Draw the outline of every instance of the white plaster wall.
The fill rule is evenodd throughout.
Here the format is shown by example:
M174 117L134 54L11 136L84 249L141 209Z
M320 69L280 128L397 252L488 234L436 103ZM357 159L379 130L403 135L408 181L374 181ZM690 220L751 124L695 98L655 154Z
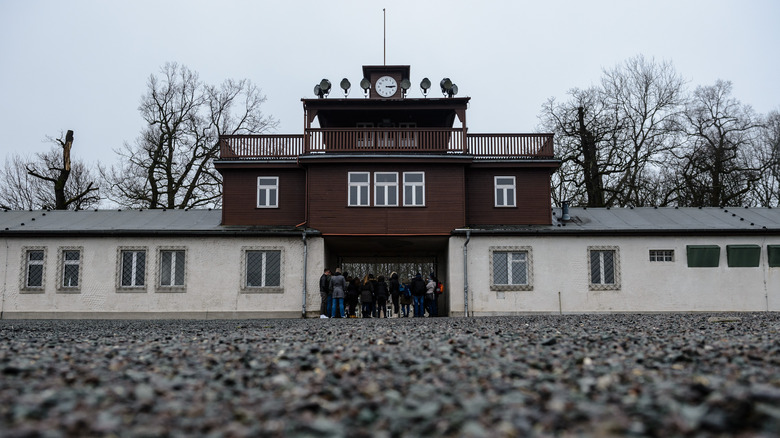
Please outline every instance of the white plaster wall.
M2 309L4 315L35 313L42 314L70 314L84 316L103 314L174 314L197 317L225 317L247 315L300 317L303 303L303 243L301 237L263 238L164 238L69 238L5 239L2 258L4 279ZM249 293L241 291L243 247L283 249L282 293ZM147 249L147 273L145 290L134 292L121 291L117 288L118 262L118 247L142 247ZM186 290L182 292L166 292L157 287L157 250L171 247L184 247L186 251ZM59 248L69 246L82 247L81 290L77 293L64 293L57 289L58 278ZM26 293L20 290L24 273L23 247L46 247L44 293ZM307 240L309 255L307 288L311 291L317 282L318 259L322 259L322 238ZM307 299L307 311L319 307L319 294L317 290L316 299L310 293Z
M780 268L768 268L766 260L766 244L780 244L780 238L709 237L489 237L472 235L468 250L469 314L480 315L537 312L551 313L610 312L701 311L780 311ZM490 291L489 248L506 246L531 247L533 262L533 291ZM615 246L619 248L620 268L620 290L589 291L587 250L589 246ZM450 239L449 271L455 273L448 279L451 286L450 304L453 314L463 314L463 245L465 238L458 236ZM731 268L727 266L726 249L727 244L759 244L762 248L760 266L755 268ZM716 244L721 247L720 265L716 268L687 268L686 245ZM649 249L674 249L675 262L648 262Z

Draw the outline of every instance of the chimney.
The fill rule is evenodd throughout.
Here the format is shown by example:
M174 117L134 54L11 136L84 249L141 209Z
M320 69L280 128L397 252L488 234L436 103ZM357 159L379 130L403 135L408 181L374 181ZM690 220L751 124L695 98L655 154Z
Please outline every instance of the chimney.
M571 220L571 218L569 212L569 202L567 201L563 201L562 204L562 216L561 220L563 221L567 221Z

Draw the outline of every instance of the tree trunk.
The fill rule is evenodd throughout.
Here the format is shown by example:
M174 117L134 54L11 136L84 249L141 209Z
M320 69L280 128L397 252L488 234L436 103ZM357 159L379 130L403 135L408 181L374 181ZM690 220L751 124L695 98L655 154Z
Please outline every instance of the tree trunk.
M598 158L596 141L592 133L586 128L584 118L584 107L578 107L578 129L584 161L584 181L586 189L587 199L587 206L592 207L605 207L605 202L603 184L598 165Z

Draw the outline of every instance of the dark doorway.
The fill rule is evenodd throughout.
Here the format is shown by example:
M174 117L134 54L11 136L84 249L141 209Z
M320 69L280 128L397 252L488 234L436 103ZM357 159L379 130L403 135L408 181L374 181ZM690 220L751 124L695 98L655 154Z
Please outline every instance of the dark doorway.
M351 276L361 278L370 273L377 277L382 275L389 279L391 272L398 273L400 282L407 282L419 272L424 277L428 276L431 272L437 273L438 264L436 257L414 256L404 256L400 257L388 256L358 256L356 257L339 257L338 261L338 265Z

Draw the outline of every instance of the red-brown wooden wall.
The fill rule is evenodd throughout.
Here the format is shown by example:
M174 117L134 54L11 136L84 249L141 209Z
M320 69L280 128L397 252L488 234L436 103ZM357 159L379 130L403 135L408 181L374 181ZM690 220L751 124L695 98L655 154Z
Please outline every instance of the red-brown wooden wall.
M305 170L298 168L270 168L264 169L249 168L245 169L222 169L223 177L223 225L245 225L294 226L304 221L305 213ZM257 176L279 176L279 208L257 208Z
M420 235L449 234L451 230L461 227L465 224L465 202L463 198L464 178L464 170L462 165L411 163L381 164L334 163L309 166L309 226L319 230L324 234ZM373 207L373 172L399 172L399 207ZM348 207L348 172L371 172L372 186L370 195L371 207ZM425 207L403 207L402 172L418 172L425 172Z
M468 224L476 226L483 225L516 225L551 224L550 170L546 168L506 168L469 168L466 173ZM494 190L494 176L516 176L516 208L495 207Z

